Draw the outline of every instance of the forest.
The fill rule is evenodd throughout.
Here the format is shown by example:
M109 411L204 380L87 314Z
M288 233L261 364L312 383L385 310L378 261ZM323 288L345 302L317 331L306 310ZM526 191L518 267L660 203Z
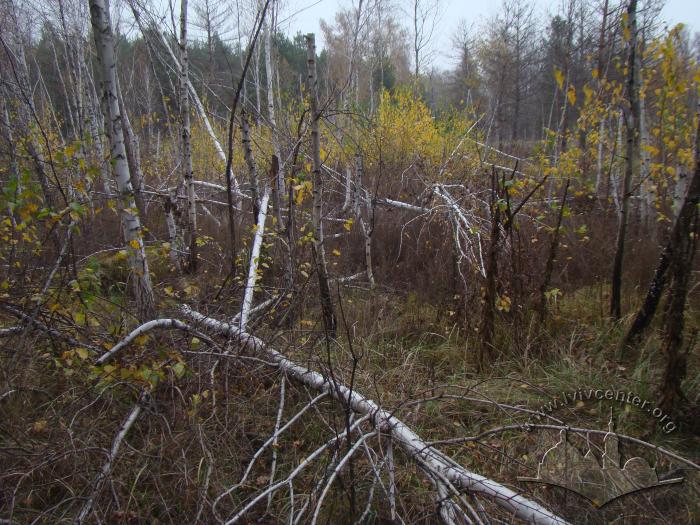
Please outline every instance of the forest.
M0 0L0 525L31 524L507 524L700 524L700 265L695 257L700 226L700 32L663 21L663 0L502 0L485 19L459 22L448 50L435 47L451 13L445 0L352 0L338 3L334 16L297 33L288 31L290 18L304 25L308 3L277 0ZM453 58L441 68L440 52Z

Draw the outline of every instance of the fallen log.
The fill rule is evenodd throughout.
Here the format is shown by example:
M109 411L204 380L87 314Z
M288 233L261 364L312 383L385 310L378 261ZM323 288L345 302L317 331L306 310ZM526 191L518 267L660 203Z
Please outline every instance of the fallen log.
M202 326L219 333L227 335L251 352L262 356L291 378L319 392L328 394L350 407L355 412L369 417L376 428L390 435L406 454L439 479L445 479L458 490L467 491L489 499L505 510L526 522L541 525L564 525L568 522L537 503L527 498L491 479L469 471L426 443L408 426L392 414L358 392L319 373L297 364L267 345L260 339L253 335L241 331L239 327L213 319L193 310L188 305L182 305L181 309L185 315Z

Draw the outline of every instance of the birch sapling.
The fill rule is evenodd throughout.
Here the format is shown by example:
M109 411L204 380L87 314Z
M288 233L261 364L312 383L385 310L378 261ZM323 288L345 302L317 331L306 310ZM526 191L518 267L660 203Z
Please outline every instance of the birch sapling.
M313 186L312 190L313 200L312 220L314 233L313 248L319 283L320 298L325 330L333 337L335 336L337 324L329 286L323 234L322 191L323 182L321 173L320 136L319 126L321 115L318 102L318 91L315 55L316 51L314 34L308 34L306 38L307 48L307 87L310 99L311 123L311 142L313 165L312 171L313 175Z

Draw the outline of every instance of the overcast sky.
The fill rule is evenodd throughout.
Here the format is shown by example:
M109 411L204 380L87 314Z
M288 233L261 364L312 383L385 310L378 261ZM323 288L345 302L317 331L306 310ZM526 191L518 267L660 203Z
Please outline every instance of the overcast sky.
M443 69L452 66L455 57L451 56L452 38L462 18L469 25L481 22L497 12L501 4L500 0L442 0L442 15L440 24L434 38L434 49L441 51L435 55L434 64ZM299 31L303 33L316 32L319 46L324 45L319 25L320 18L332 23L336 11L342 8L347 8L353 5L352 0L283 0L285 6L280 18L291 17L280 27L283 31L293 34ZM667 0L661 17L671 26L681 22L687 25L691 31L700 31L700 0ZM561 4L561 0L537 0L538 11L541 15L556 12ZM408 5L411 0L392 0L397 5Z

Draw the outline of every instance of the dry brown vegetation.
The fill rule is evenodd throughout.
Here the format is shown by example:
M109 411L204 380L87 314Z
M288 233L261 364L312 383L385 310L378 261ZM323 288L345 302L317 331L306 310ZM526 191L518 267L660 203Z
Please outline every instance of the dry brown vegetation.
M429 72L428 40L434 12L430 4L416 0L407 30L389 4L359 2L324 27L326 50L315 50L313 35L291 39L277 31L283 8L275 0L232 7L182 1L164 20L157 4L130 0L109 10L104 1L28 3L0 0L0 477L0 523L78 523L697 523L700 519L700 378L696 247L700 190L699 56L683 28L660 29L656 3L571 1L543 27L525 1L506 2L478 39L461 34L459 65L449 73ZM611 419L623 460L642 456L662 480L683 477L684 482L627 494L600 508L565 488L518 480L537 475L539 461L561 436L601 462ZM659 412L596 397L550 409L563 393L592 389L631 392ZM221 39L225 27L240 35L234 43Z

